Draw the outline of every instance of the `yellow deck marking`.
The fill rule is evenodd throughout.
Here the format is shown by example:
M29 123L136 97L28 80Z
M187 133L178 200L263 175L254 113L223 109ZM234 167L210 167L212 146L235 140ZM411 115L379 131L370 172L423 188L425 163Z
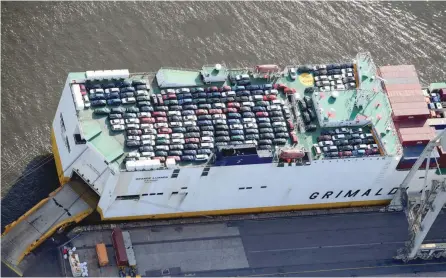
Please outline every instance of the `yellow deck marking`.
M313 86L314 82L314 79L312 75L308 73L303 73L298 76L300 82L304 85L308 87L309 87Z

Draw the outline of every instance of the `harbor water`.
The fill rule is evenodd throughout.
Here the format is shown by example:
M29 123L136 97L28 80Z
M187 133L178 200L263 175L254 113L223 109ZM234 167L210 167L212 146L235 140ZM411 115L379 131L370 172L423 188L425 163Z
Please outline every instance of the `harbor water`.
M337 2L333 3L285 2L178 2L174 3L148 2L3 2L1 9L2 31L1 141L2 227L16 219L58 186L54 161L51 153L50 128L68 72L101 69L128 69L132 72L157 71L161 66L198 68L205 64L224 63L229 66L251 66L262 63L274 63L282 66L294 64L341 62L354 57L358 52L369 51L377 65L414 64L423 84L446 79L446 49L443 44L446 33L446 9L443 2ZM60 274L41 271L40 276Z

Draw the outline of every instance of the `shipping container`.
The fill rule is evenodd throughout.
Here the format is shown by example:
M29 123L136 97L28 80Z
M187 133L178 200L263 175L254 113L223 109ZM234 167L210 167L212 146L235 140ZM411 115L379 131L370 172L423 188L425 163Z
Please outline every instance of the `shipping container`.
M427 122L422 126L417 126L407 127L408 123L400 123L396 124L398 135L403 146L407 146L424 145L428 143L432 139L435 137L435 129L429 126Z
M424 102L426 97L425 98L422 94L406 95L391 95L389 92L389 99L391 104L398 103L405 103L420 102Z
M115 252L115 257L117 265L120 267L128 266L128 259L125 247L124 242L122 231L120 228L114 228L112 232L112 242Z
M106 266L109 263L108 256L105 244L103 243L99 243L97 244L96 245L96 250L98 258L98 263L100 267Z

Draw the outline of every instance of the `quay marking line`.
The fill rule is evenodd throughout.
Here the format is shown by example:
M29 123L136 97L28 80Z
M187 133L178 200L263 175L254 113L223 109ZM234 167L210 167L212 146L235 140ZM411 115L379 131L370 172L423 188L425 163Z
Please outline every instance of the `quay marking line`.
M331 269L309 270L304 271L288 272L276 273L266 274L246 275L248 277L256 277L275 276L279 276L295 274L314 273L322 272L339 271L351 270L372 269L386 268L399 267L418 266L435 265L446 265L446 262L440 262L439 263L435 263L413 264L398 264L383 266L373 266L359 267L345 268Z

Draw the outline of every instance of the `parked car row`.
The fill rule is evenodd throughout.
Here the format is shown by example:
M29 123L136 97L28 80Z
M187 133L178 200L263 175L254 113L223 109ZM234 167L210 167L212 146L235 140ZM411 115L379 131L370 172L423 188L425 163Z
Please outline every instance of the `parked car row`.
M301 113L302 119L305 125L310 125L312 122L317 120L317 117L314 108L312 99L308 96L304 96L304 100L299 100L297 101L299 109L300 109Z
M315 86L318 86L319 91L342 90L351 89L356 88L356 82L354 69L353 64L331 64L329 65L324 65L318 66L318 69L314 71L314 76Z
M365 133L362 128L336 128L338 129L322 130L320 135L317 139L318 143L313 146L315 151L319 155L323 153L325 157L345 157L358 156L375 155L379 154L379 148L372 133Z
M136 105L125 107L110 107L106 106L94 109L96 114L108 114L108 120L113 131L125 131L126 137L125 143L128 148L137 149L138 157L133 155L127 159L159 158L161 161L170 156L179 161L201 161L204 157L213 153L215 147L232 144L255 144L260 149L272 149L272 145L285 145L291 137L292 142L297 143L297 136L293 133L294 125L290 119L291 115L290 110L277 96L278 92L269 86L261 85L242 86L221 88L211 87L206 89L200 88L167 89L158 94L143 94L136 99ZM214 101L215 99L222 100L224 96L229 101L223 102ZM200 99L204 101L195 102Z

